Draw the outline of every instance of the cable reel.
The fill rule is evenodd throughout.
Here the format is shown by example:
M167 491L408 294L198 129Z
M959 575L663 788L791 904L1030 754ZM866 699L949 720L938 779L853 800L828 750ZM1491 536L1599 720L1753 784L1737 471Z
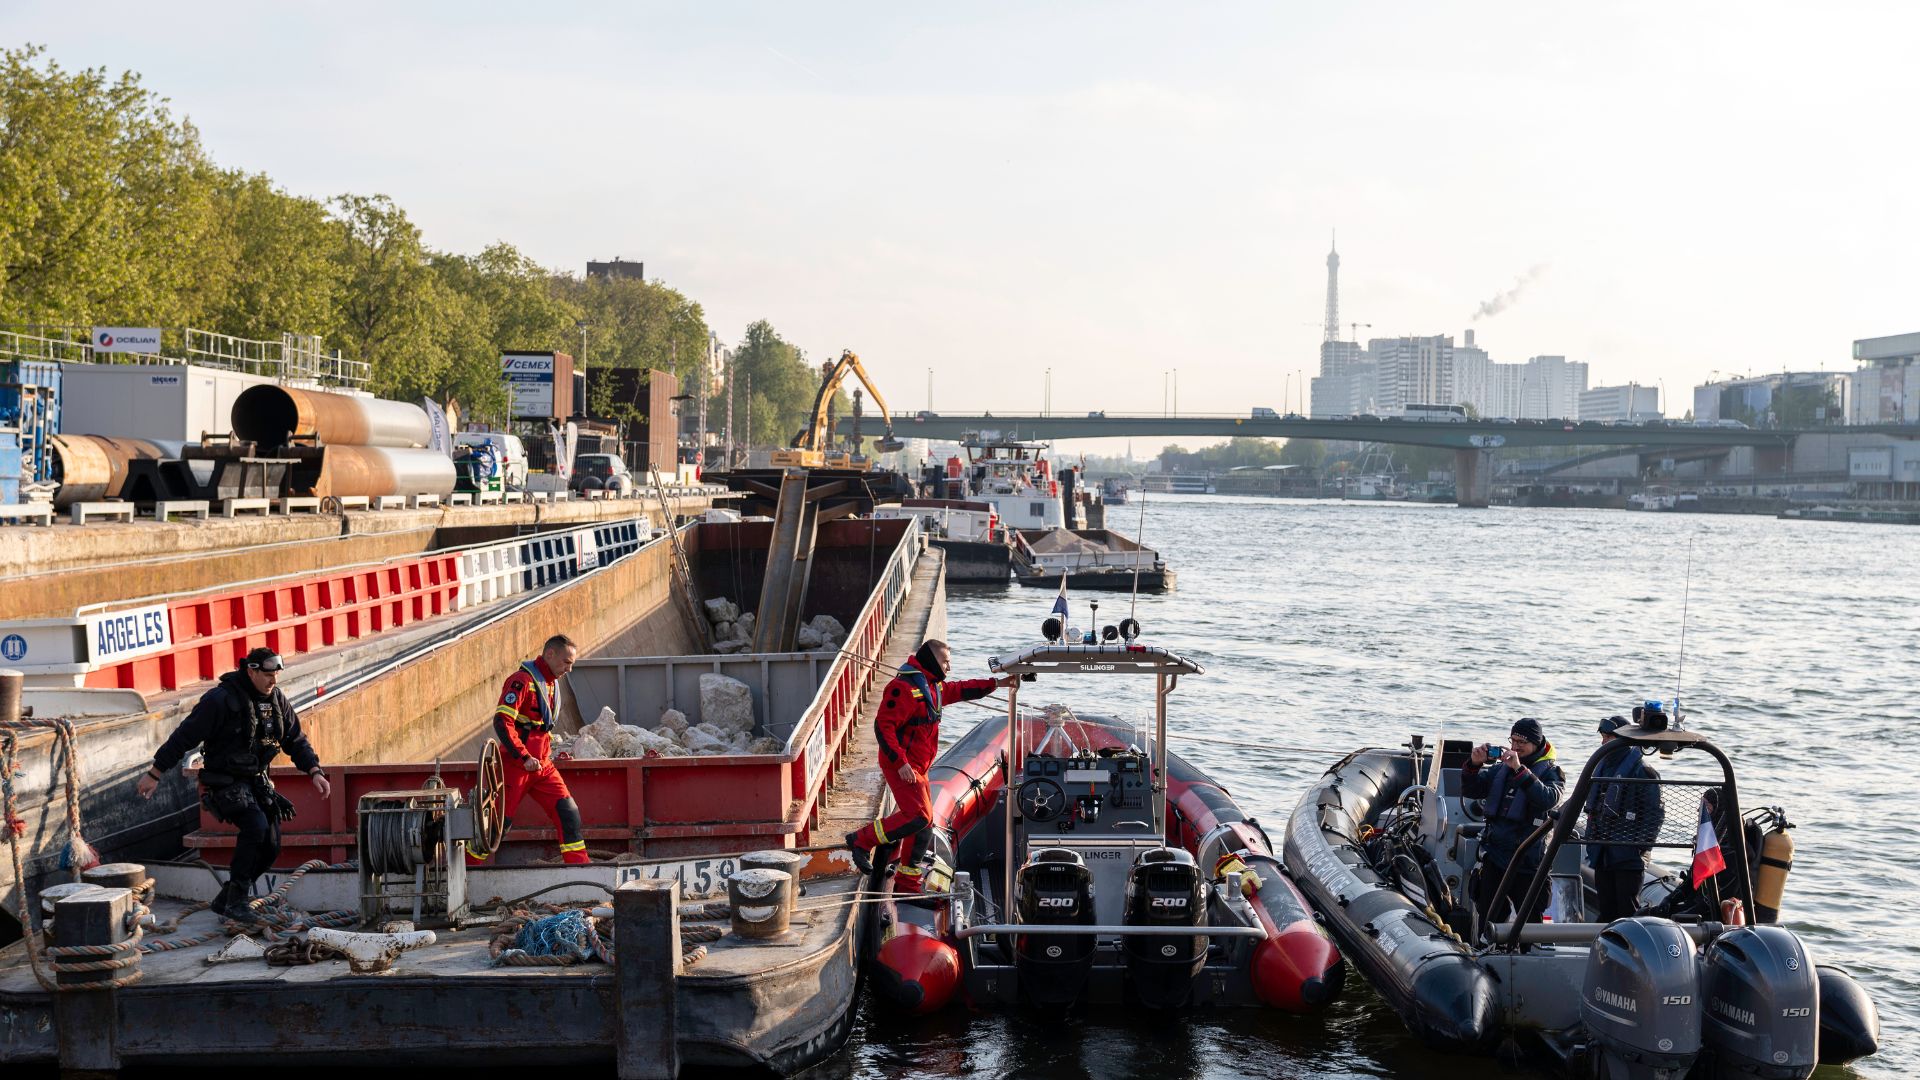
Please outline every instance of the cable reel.
M467 799L474 815L474 836L467 841L468 849L478 857L492 856L502 846L506 824L505 789L505 775L502 754L497 740L489 738L484 742L479 758L476 782Z

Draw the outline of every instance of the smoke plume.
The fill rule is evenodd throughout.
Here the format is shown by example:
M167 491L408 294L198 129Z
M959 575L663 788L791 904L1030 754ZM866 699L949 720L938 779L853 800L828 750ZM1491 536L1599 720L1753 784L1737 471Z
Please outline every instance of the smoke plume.
M1536 264L1518 277L1512 287L1481 303L1472 318L1477 321L1483 318L1490 318L1501 313L1516 303L1526 288L1545 274L1548 268L1547 264Z

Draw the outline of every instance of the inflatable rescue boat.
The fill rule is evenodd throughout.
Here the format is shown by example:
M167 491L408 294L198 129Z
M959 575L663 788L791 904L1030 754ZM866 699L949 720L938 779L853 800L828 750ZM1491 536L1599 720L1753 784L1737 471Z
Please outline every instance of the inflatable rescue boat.
M921 894L894 894L886 877L868 968L880 997L912 1012L932 1012L962 995L978 1007L1063 1010L1088 1003L1170 1009L1211 1006L1262 1006L1303 1014L1325 1005L1339 993L1345 968L1332 940L1284 874L1267 834L1206 774L1167 751L1167 698L1181 676L1201 674L1198 663L1109 633L1107 644L1048 644L990 664L996 672L1032 678L1061 673L1152 676L1155 680L1155 723L1143 731L1110 716L1078 715L1064 705L1023 713L1018 686L1008 692L1008 714L984 720L946 750L931 768L935 861Z
M1742 817L1731 763L1713 743L1691 731L1633 725L1591 758L1559 808L1535 827L1546 853L1537 873L1503 875L1489 910L1534 910L1545 896L1549 922L1481 924L1468 900L1486 808L1463 795L1461 773L1472 746L1449 739L1432 749L1417 735L1403 750L1370 749L1351 753L1302 796L1286 829L1284 864L1359 971L1424 1042L1449 1051L1490 1052L1507 1036L1522 1037L1576 1074L1612 1078L1732 1075L1804 1079L1820 1064L1841 1064L1878 1050L1878 1017L1870 997L1844 970L1816 962L1800 938L1776 922L1792 847L1780 809L1762 808ZM1598 902L1581 854L1588 844L1691 850L1709 834L1717 838L1727 869L1694 889L1688 875L1654 867L1644 876L1637 915L1605 924L1587 921ZM1595 770L1620 754L1659 752L1697 753L1718 766L1719 779L1617 778ZM1595 785L1622 785L1641 813L1590 815L1582 812ZM1756 912L1758 925L1744 925L1743 912Z

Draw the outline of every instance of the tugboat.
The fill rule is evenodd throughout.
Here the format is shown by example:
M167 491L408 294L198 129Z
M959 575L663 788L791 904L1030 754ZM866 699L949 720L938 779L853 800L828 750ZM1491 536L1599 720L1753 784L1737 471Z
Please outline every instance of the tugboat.
M1506 873L1488 910L1536 910L1545 898L1549 922L1481 925L1467 900L1469 875L1485 823L1485 807L1463 796L1461 769L1473 748L1465 741L1412 739L1403 750L1369 749L1351 753L1303 795L1286 829L1285 866L1356 966L1415 1034L1437 1049L1489 1053L1512 1037L1580 1076L1668 1078L1722 1074L1804 1079L1820 1064L1842 1064L1878 1050L1878 1012L1862 988L1840 968L1817 964L1802 941L1776 921L1792 849L1779 808L1760 808L1742 817L1734 771L1726 755L1703 736L1659 717L1623 728L1585 766L1567 799L1539 825L1527 844L1546 838L1544 860L1530 877ZM1643 883L1637 915L1605 924L1588 921L1590 886L1580 853L1588 845L1696 849L1715 835L1726 867L1693 890L1691 878L1654 869ZM1602 785L1639 785L1640 806L1658 807L1634 818L1583 813L1599 767L1627 753L1696 752L1719 765L1719 780L1617 779L1602 772Z
M1130 619L1095 634L1076 635L1051 617L1044 625L1048 643L990 663L992 670L1028 679L1059 674L1150 675L1155 679L1155 717L1147 732L1112 716L1081 715L1055 704L1038 715L1021 713L1018 686L1008 691L1007 715L980 722L932 765L934 858L921 893L895 894L889 876L883 883L869 970L883 999L912 1012L936 1012L961 992L974 1006L1056 1012L1091 1005L1127 1005L1163 1010L1218 1006L1268 1007L1300 1014L1318 1010L1338 994L1345 972L1338 950L1285 875L1265 832L1211 778L1167 750L1167 700L1181 677L1202 674L1202 666L1171 651L1138 643L1139 625Z

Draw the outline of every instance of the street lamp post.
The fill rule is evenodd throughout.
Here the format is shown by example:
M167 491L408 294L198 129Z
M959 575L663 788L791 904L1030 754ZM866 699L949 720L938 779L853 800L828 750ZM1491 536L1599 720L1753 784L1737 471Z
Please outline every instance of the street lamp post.
M1047 367L1045 371L1044 382L1042 416L1050 415L1051 401L1051 368Z
M1172 371L1172 415L1178 417L1178 370L1176 366Z
M1163 418L1170 415L1170 409L1169 405L1170 395L1171 377L1170 372L1163 371Z

